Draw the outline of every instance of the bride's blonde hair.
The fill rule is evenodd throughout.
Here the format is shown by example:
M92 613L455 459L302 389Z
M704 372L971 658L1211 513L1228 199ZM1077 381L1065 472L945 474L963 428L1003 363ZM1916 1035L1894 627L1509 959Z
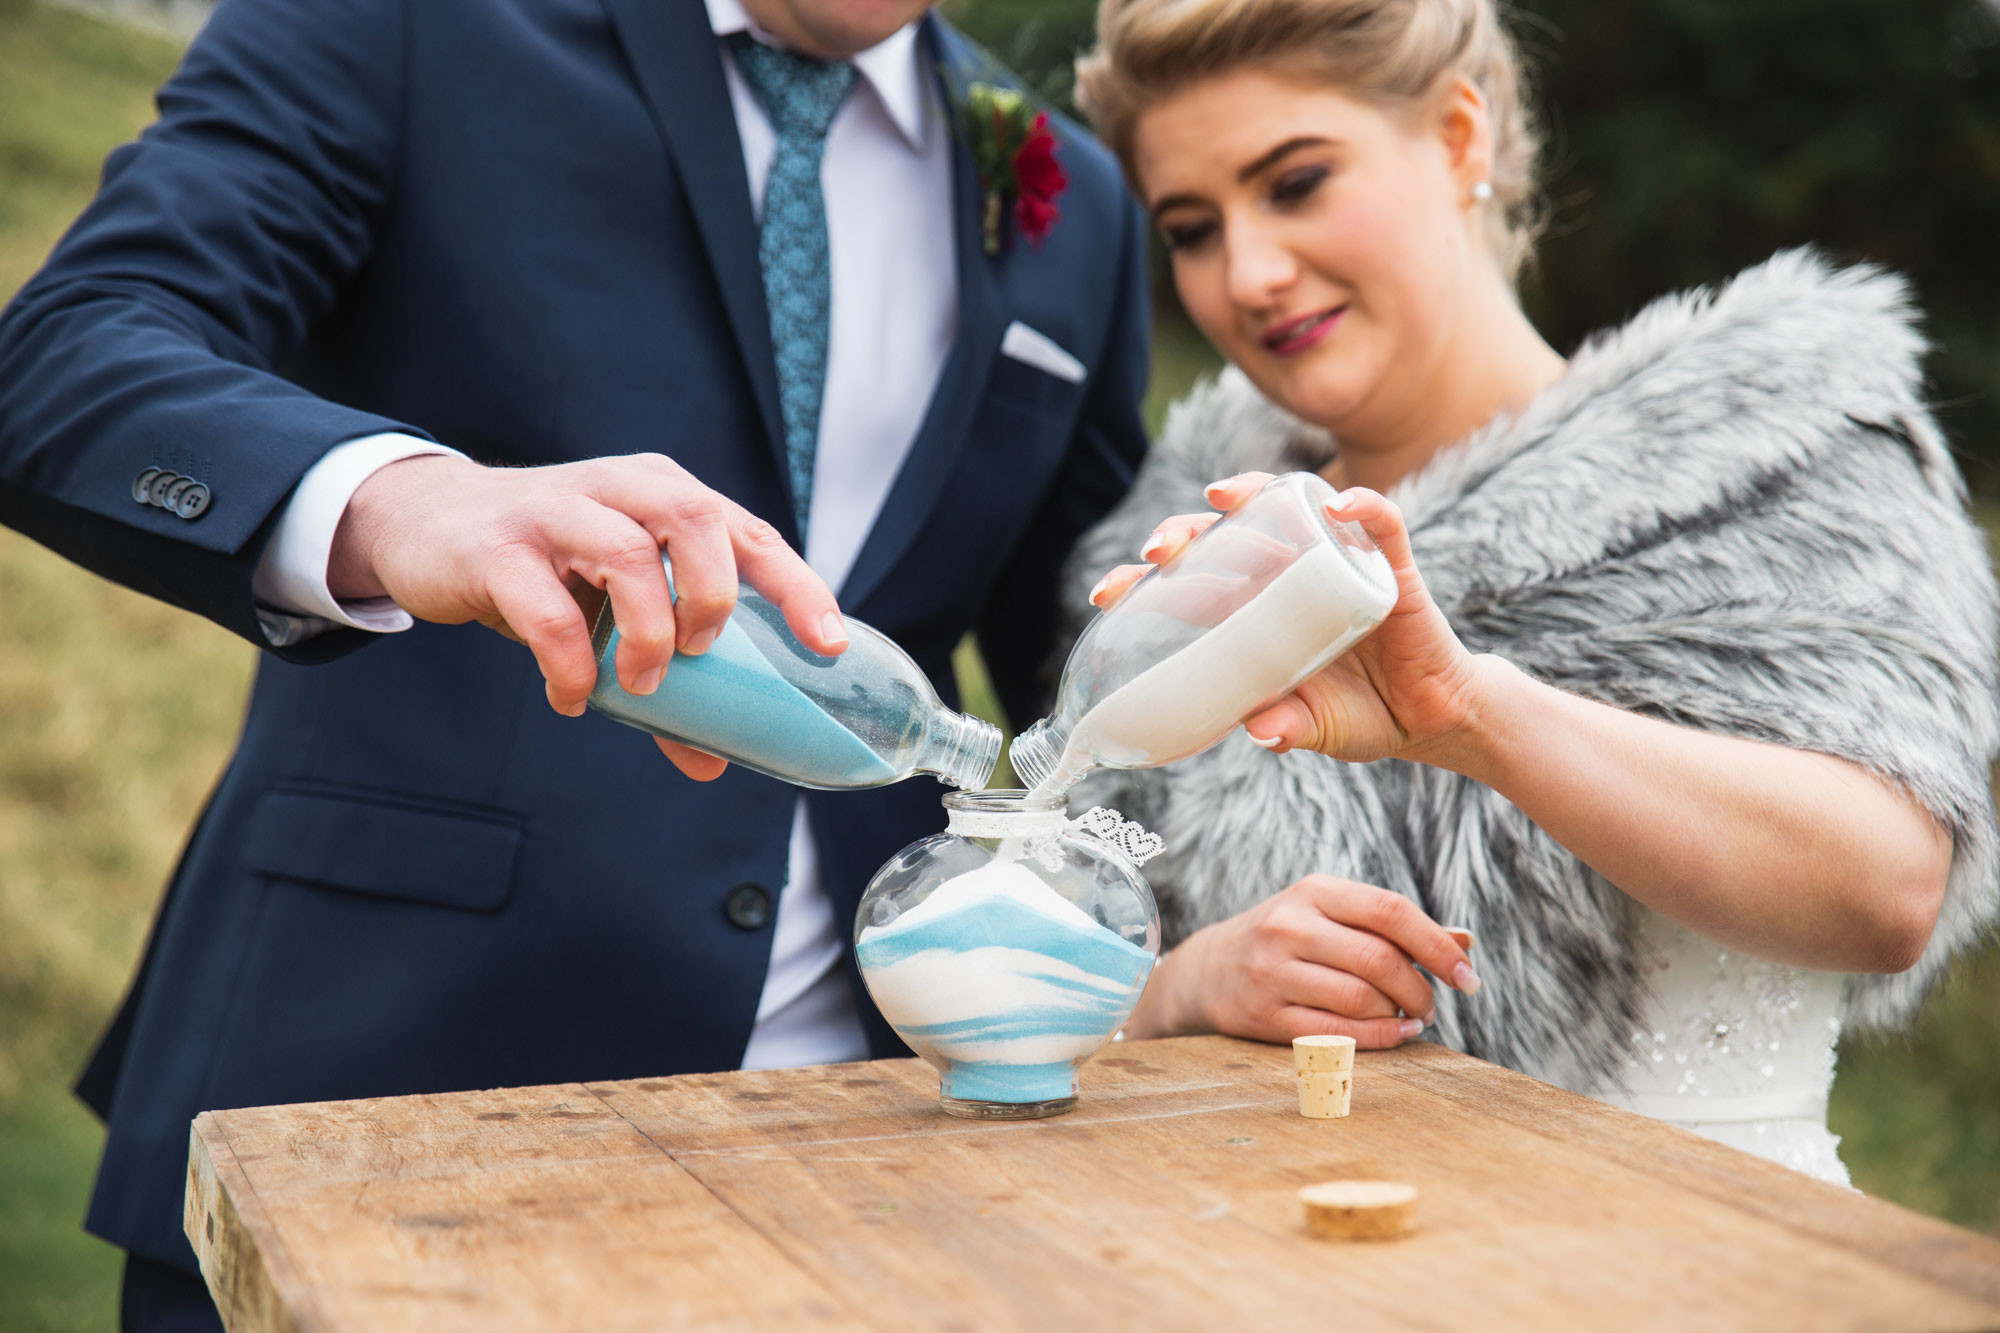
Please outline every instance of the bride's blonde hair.
M1540 220L1535 174L1540 139L1526 107L1518 56L1490 0L1100 0L1096 48L1076 61L1077 102L1132 176L1132 138L1137 118L1146 108L1200 80L1246 67L1264 67L1326 83L1377 106L1417 106L1449 76L1462 76L1478 89L1488 105L1493 141L1488 239L1506 275L1515 277L1529 257Z

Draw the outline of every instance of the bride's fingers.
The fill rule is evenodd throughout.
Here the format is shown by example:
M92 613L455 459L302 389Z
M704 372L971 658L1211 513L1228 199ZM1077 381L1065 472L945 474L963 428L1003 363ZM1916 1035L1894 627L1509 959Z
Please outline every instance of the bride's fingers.
M1355 1019L1400 1017L1398 1005L1378 989L1350 973L1301 959L1292 959L1282 966L1275 980L1278 990L1291 1003Z
M1401 582L1406 572L1415 574L1415 564L1406 527L1399 507L1375 491L1359 486L1342 491L1337 499L1326 506L1327 516L1335 522L1357 522L1381 549Z
M1253 742L1279 754L1295 749L1317 749L1322 742L1321 729L1313 712L1295 693L1253 716L1244 723L1245 731Z
M1252 496L1271 480L1273 474L1257 471L1240 474L1211 483L1204 491L1204 498L1217 509L1226 513L1232 510Z
M1139 553L1142 560L1155 565L1162 563L1173 556L1194 538L1222 517L1220 513L1171 516L1160 523L1142 544Z
M1141 579L1152 572L1153 566L1144 564L1119 566L1108 572L1090 592L1089 601L1101 610L1107 610L1118 602Z
M1417 1036L1425 1025L1417 1019L1395 1018L1355 1019L1304 1006L1288 1005L1274 1016L1283 1041L1310 1035L1342 1035L1352 1037L1360 1049L1384 1049L1396 1047Z

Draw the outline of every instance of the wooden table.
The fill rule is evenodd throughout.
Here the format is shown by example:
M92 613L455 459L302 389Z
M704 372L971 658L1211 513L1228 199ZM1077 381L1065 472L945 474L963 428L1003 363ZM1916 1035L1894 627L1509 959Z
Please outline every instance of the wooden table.
M936 1075L916 1060L209 1112L193 1122L186 1228L230 1330L661 1329L1090 1329L1381 1328L1964 1329L2000 1327L2000 1244L1429 1044L1359 1056L1351 1117L1320 1122L1297 1115L1289 1050L1211 1037L1114 1046L1085 1069L1083 1103L1067 1116L1031 1123L968 1123L938 1111ZM1421 1231L1386 1243L1315 1240L1304 1233L1296 1189L1329 1178L1398 1178L1420 1188Z

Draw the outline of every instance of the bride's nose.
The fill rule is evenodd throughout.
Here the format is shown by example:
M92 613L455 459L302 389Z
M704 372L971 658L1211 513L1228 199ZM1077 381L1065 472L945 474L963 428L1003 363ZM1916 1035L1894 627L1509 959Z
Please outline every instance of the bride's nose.
M1296 257L1269 228L1260 226L1253 220L1243 220L1227 227L1224 239L1227 292L1232 302L1241 309L1252 312L1267 310L1277 304L1284 293L1297 279L1300 267Z

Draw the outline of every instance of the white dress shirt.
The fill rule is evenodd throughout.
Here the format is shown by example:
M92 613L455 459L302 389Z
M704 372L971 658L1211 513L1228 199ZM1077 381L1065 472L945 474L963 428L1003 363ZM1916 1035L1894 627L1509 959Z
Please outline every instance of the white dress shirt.
M923 421L956 331L958 306L949 127L914 24L852 59L860 75L829 129L822 161L831 267L830 344L804 558L838 594ZM744 1066L763 1068L867 1058L867 1045L839 961L849 923L837 920L822 885L803 798L795 807L785 884L778 903L771 960ZM453 451L401 434L352 440L333 449L303 477L256 571L254 587L266 636L279 647L339 625L389 633L408 628L412 619L390 601L340 603L325 583L334 530L352 494L372 472L404 457ZM725 50L723 57L753 201L759 211L776 144L770 122ZM737 0L706 0L716 37L746 30L766 41Z

